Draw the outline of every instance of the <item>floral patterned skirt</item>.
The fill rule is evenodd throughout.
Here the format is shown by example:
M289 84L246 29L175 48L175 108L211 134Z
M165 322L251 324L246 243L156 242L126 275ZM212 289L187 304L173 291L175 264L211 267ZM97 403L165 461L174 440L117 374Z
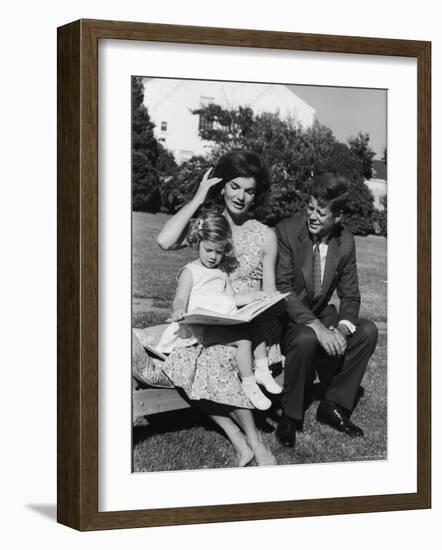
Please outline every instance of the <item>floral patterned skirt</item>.
M224 345L215 345L207 347L198 344L187 347L179 347L172 351L165 361L153 357L146 353L145 346L155 346L166 325L143 329L133 329L133 370L135 377L145 383L161 387L180 386L191 400L206 400L235 407L252 409L253 405L245 395L238 374L236 359L236 348ZM281 336L281 329L274 307L252 321L254 338L258 344L262 339L266 341L270 366L280 364L284 361L279 344Z
M162 369L171 380L175 386L183 388L189 398L195 400L203 399L240 408L254 408L244 393L237 373L236 360L236 349L230 346L216 345L204 348L201 344L189 347L175 349L162 364Z

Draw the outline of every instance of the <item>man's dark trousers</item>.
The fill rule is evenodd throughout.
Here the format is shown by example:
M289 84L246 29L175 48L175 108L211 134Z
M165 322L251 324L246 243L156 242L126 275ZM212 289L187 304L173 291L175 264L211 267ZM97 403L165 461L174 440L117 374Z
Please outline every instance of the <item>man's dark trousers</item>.
M322 387L326 388L325 393L325 398L351 412L354 408L356 396L370 358L376 346L378 333L376 325L371 321L364 319L360 319L355 332L347 337L347 348L343 356L337 357L329 356L321 346L313 329L305 325L295 323L288 321L282 343L282 350L286 358L284 373L284 387L282 397L282 405L285 414L293 419L302 421L304 413L305 388L312 384L317 373ZM327 305L317 317L326 327L338 325L338 315L336 309L333 305Z

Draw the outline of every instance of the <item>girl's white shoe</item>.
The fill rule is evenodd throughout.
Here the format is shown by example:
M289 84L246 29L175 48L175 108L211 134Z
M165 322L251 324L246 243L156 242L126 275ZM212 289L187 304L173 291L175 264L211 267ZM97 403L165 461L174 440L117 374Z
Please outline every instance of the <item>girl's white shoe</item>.
M274 394L279 394L283 391L280 385L275 381L269 369L267 368L257 368L255 371L255 378L257 383L263 385L269 393Z
M242 380L242 385L244 392L255 408L261 410L265 410L269 409L272 403L262 392L258 386L256 382L254 377L250 377Z

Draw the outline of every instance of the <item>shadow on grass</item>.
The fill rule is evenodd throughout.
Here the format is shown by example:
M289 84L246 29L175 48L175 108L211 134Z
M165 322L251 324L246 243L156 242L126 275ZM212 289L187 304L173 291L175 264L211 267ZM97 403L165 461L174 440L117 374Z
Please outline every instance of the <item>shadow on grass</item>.
M212 431L222 434L221 430L211 421L209 417L196 407L192 406L191 408L165 412L151 415L146 419L141 419L138 423L133 426L133 444L135 445L144 441L153 436L160 435L188 430L195 427L202 427L209 432Z

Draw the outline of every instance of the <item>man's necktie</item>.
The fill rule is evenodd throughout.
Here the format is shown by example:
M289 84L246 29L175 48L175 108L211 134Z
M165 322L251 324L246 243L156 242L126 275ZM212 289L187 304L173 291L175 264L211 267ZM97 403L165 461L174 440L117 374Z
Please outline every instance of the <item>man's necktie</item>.
M313 254L313 299L318 300L322 293L321 270L321 259L319 247L319 241L314 245Z

